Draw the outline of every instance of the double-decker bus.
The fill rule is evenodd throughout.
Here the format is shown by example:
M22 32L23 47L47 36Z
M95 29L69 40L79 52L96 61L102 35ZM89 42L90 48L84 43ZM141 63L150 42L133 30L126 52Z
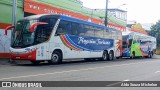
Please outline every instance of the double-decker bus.
M116 57L120 57L122 54L122 32L112 28L108 28L104 26L81 20L66 16L60 15L46 15L42 14L44 15L35 15L27 17L18 21L17 22L16 26L11 26L6 28L6 34L8 29L14 28L12 32L12 37L10 51L12 60L26 60L30 61L35 64L38 64L43 61L47 61L51 63L57 64L62 62L62 60L67 59L83 59L87 60L97 58L104 60L112 60Z
M131 32L125 35L123 35L123 55L121 56L126 57L132 58L141 57L145 57L152 58L153 54L155 53L156 47L156 38L151 36L135 32Z

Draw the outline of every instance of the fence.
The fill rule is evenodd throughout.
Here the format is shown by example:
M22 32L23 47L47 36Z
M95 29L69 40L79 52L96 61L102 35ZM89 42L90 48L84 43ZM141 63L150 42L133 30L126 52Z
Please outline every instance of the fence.
M160 55L160 49L157 49L156 52L157 55Z

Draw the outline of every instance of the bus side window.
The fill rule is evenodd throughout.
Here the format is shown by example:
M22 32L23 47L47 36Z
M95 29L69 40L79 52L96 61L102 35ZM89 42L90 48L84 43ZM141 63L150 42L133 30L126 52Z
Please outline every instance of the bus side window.
M80 28L81 30L80 24L76 23L71 23L71 31L72 35L79 35L79 34Z
M85 36L85 32L86 32L84 29L84 25L82 24L80 24L79 35L81 36Z
M132 43L132 39L129 39L129 45L127 46L131 47Z
M41 25L37 26L36 30L35 33L36 31L35 36L36 38L35 39L36 43L40 43L48 40L52 32L53 28L54 24L55 26L56 19L49 17L45 18L43 18L42 17L41 22L45 22L49 23L45 25Z
M133 40L133 44L137 43L136 42L136 40Z
M62 20L61 20L56 32L56 35L67 34L71 34L71 26L70 22Z
M89 36L94 37L94 31L93 26L88 25L84 25L85 35L85 36Z
M108 29L104 29L104 38L109 38L111 34L110 33Z
M104 28L95 27L95 37L99 38L103 38L103 32L104 34L103 29Z
M60 26L57 30L56 34L59 35L64 34L63 31L63 30Z

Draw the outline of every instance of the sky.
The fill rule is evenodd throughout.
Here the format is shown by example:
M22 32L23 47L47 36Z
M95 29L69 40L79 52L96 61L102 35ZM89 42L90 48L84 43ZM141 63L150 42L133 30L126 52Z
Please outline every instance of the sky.
M127 20L134 20L138 22L139 23L151 23L155 24L159 19L160 21L160 0L108 0L108 8L117 8L122 9L127 11ZM93 9L105 9L106 1L107 0L80 0L83 2L83 6ZM126 5L123 5L124 4Z

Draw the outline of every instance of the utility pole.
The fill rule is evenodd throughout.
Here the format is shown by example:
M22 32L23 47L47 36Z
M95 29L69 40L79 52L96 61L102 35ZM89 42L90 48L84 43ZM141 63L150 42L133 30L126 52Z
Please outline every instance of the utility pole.
M105 20L104 23L106 27L108 23L108 0L106 0L106 7L105 16Z
M16 22L16 18L17 6L17 0L13 0L13 4L12 13L12 25L15 26Z
M16 24L16 18L17 6L17 0L13 0L12 15L12 26L15 26ZM9 44L12 44L13 38L12 39L12 34L13 30L11 30L11 43Z

